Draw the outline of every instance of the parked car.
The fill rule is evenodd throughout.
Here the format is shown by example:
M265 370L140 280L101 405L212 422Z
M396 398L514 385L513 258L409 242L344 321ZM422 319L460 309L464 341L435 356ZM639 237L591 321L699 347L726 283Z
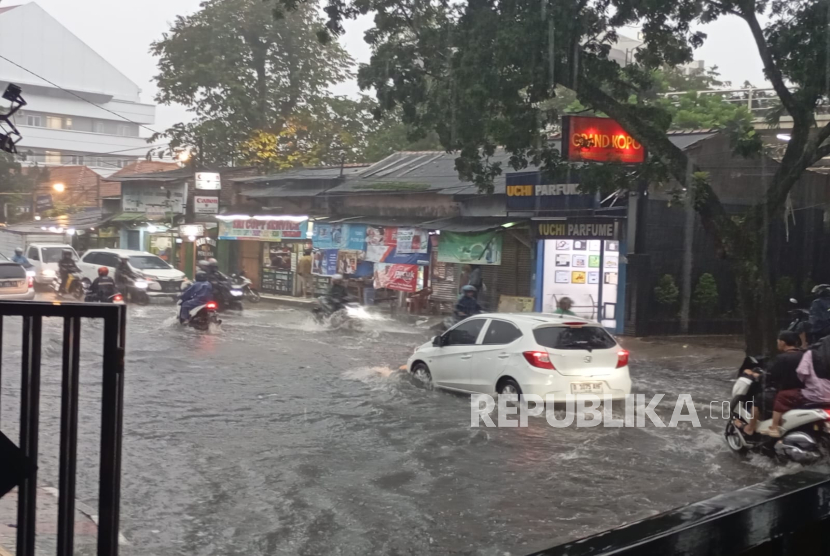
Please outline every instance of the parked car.
M12 262L4 255L0 254L0 300L33 300L35 297L34 282L34 278L22 265Z
M77 263L78 257L74 249L69 244L54 244L30 244L26 252L26 256L35 269L35 286L50 286L54 280L58 275L58 263L61 258L63 250L67 249L71 250Z
M102 267L108 267L111 276L115 277L115 269L121 256L129 256L129 263L133 270L144 276L147 282L146 292L149 297L170 297L175 299L180 293L187 280L184 273L174 268L161 258L151 253L134 250L110 249L91 249L84 253L78 265L84 276L92 282L98 275L98 269Z
M439 388L462 392L493 394L498 393L535 394L544 397L551 393L564 402L566 394L581 394L610 395L612 399L623 399L631 390L628 362L629 355L600 324L577 317L548 314L527 313L523 314L483 314L464 320L429 342L417 348L406 364L410 372Z

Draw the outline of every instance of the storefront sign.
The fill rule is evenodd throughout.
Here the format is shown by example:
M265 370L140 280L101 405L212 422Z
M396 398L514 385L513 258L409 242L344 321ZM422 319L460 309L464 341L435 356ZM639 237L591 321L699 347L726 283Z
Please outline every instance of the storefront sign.
M576 219L541 221L534 221L535 236L540 239L549 239L568 238L584 240L610 240L617 239L618 226L615 220L604 218L582 218Z
M365 248L366 236L366 225L358 224L323 224L315 223L313 230L313 243L316 248L325 249L337 248L357 250L362 250Z
M200 190L221 190L221 181L219 173L197 172L195 175L195 189Z
M329 276L333 275L337 273L338 253L338 249L314 249L312 256L312 274L318 275Z
M39 194L36 198L36 212L42 212L48 210L54 209L52 194Z
M135 213L151 215L165 215L166 213L179 214L185 214L185 205L184 186L167 186L152 184L141 185L125 182L122 186L122 211L129 213Z
M207 260L216 257L216 240L208 237L202 237L197 239L195 243L196 249L196 261Z
M418 228L401 227L397 229L396 246L397 252L401 254L420 253L426 253L428 250L428 242L429 236L426 230Z
M194 195L194 214L218 214L219 210L219 198L214 196L210 196Z
M563 124L562 159L580 162L587 161L632 164L644 163L646 156L646 149L627 132L623 128L620 124L610 118L603 118L579 116L564 116Z
M179 228L179 235L183 237L188 237L193 236L198 237L204 235L204 225L181 225Z
M377 289L387 289L408 292L417 292L418 270L418 265L392 264L386 264L380 263L375 265L374 287Z
M443 232L440 236L438 251L438 261L442 262L487 265L500 265L503 239L501 233L494 231L479 233L465 233Z
M299 221L289 220L270 220L251 218L250 219L228 220L219 220L219 239L253 240L268 241L279 241L285 239L307 239L308 220Z
M595 195L583 194L579 189L580 173L575 169L555 178L555 183L542 183L543 178L540 172L523 172L506 174L506 209L516 211L565 210L593 209L597 203Z

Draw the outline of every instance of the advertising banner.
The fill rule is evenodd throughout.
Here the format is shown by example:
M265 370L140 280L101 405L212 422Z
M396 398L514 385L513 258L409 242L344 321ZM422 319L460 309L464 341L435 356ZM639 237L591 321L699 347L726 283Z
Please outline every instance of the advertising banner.
M195 189L200 190L221 190L221 181L219 173L201 172L197 172L195 175Z
M219 222L219 239L242 240L277 241L285 239L307 239L308 220L301 221L287 220L262 220L254 218Z
M506 175L506 206L507 210L527 211L588 209L597 207L596 195L584 194L579 190L580 174L578 169L574 169L551 178L552 183L543 183L541 172L526 172L510 173Z
M215 196L194 195L194 214L218 214L219 210L219 198Z
M312 274L324 276L330 276L337 273L338 259L338 249L314 249L312 256Z
M398 253L396 247L381 245L373 245L367 244L365 260L377 263L404 264L418 265L425 266L430 264L430 256L428 252L424 253L416 253L404 254Z
M535 236L540 239L555 239L564 238L584 240L616 240L619 232L616 220L608 218L570 218L565 220L533 221ZM590 262L589 256L589 266L594 266ZM577 242L582 246L583 242Z
M325 224L315 223L313 234L313 243L315 248L324 249L337 249L364 250L366 242L366 225L358 224Z
M609 118L578 116L564 116L563 124L562 158L569 161L582 162L586 161L631 164L639 164L644 162L646 158L646 149L627 132L619 123Z
M36 197L36 212L42 212L48 210L54 209L53 198L51 194L38 194Z
M427 253L429 237L427 230L418 228L404 227L397 228L397 240L396 249L399 254L423 253Z
M392 227L366 226L366 239L367 245L379 245L396 246L397 244L398 227Z
M167 213L180 214L185 214L185 203L184 186L178 187L155 185L139 185L126 182L122 184L122 211L128 213L151 214L163 215Z
M350 250L343 249L338 250L337 263L337 272L344 275L356 275L359 264L364 260L365 252L361 250Z
M417 292L418 265L396 264L385 264L381 263L375 265L374 287L377 289L388 289L407 292Z
M444 232L440 235L437 260L440 262L487 265L500 265L503 240L501 233L494 231L479 233L464 233Z

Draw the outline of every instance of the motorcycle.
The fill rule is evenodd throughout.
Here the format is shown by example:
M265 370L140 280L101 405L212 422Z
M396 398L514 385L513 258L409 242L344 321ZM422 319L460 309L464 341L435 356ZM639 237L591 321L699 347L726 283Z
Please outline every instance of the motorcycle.
M124 292L124 299L135 303L139 305L145 305L149 304L150 300L147 290L149 286L149 282L141 276L134 278L116 272L115 281L120 290Z
M80 272L74 272L69 274L66 284L66 290L63 294L60 290L61 279L57 277L53 280L52 285L55 292L59 297L63 297L65 295L72 295L76 300L81 300L85 298L89 285L89 281L83 278Z
M791 320L787 328L787 330L795 332L799 334L807 332L810 314L809 310L797 307L798 301L794 298L790 298L790 302L794 307L789 310L788 314Z
M112 303L119 304L124 304L124 298L122 294L117 292L112 295L107 297L105 300L101 300L98 296L88 291L86 295L84 301L88 303L91 302Z
M240 271L240 274L232 274L231 278L232 280L232 285L241 289L245 298L252 303L259 303L261 300L261 296L258 291L252 287L252 281L246 277L244 271Z
M802 407L784 413L780 429L782 434L780 439L760 434L771 426L772 419L767 419L758 423L757 428L758 434L750 436L744 435L743 428L751 419L752 413L751 393L756 382L762 378L764 373L762 361L748 356L740 369L749 369L761 376L754 379L743 374L734 382L730 407L730 418L727 423L724 434L727 446L734 452L742 454L752 451L775 457L782 461L792 461L804 464L810 464L830 456L830 408L822 404L806 404Z
M233 285L229 279L228 281L220 281L212 282L214 292L219 311L236 310L243 311L242 301L244 294L242 288L237 285Z
M312 314L315 320L318 324L322 324L328 321L333 327L338 327L344 324L348 324L354 326L359 326L359 322L363 319L368 318L368 313L355 299L351 298L346 299L342 304L337 304L327 296L320 296L316 301L312 310Z
M205 331L209 329L211 324L219 326L222 322L217 316L218 304L214 301L210 301L205 304L196 307L189 311L189 319L183 322L179 320L180 324L189 326L201 331ZM182 301L177 301L177 318L180 318Z

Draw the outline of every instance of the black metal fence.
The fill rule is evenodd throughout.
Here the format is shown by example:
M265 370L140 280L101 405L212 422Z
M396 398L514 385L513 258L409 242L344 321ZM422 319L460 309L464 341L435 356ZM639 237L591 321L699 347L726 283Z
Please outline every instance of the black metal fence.
M795 474L781 476L767 482L725 494L579 540L534 553L530 556L738 556L825 556L830 553L830 475L813 471L805 471Z
M26 460L28 472L18 483L17 556L35 556L37 474L43 318L63 318L63 340L61 392L57 556L72 556L74 551L75 506L80 358L81 318L103 319L103 367L98 512L98 556L114 556L118 555L121 451L126 311L123 305L31 302L0 302L0 366L3 358L2 332L8 316L22 317L22 341L19 443L20 454Z

